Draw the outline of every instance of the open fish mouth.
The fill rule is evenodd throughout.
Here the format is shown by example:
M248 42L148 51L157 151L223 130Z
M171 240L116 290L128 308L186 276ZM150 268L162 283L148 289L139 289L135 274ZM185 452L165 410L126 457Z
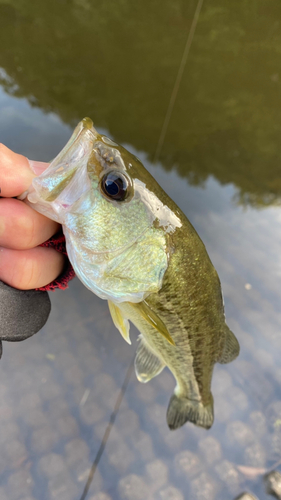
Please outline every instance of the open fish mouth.
M30 189L29 201L35 203L38 199L48 203L56 202L61 204L64 209L71 205L81 197L88 186L85 186L85 175L80 183L81 174L78 177L77 173L87 169L87 165L92 152L93 146L99 135L93 126L93 122L88 118L84 118L77 126L68 142L62 150L41 175L33 180L33 185L34 191ZM69 189L75 176L75 190ZM71 193L72 197L70 200L65 197Z

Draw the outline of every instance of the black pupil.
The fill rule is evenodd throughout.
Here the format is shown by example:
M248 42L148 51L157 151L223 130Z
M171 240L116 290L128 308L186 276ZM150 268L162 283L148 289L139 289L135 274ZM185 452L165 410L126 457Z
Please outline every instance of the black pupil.
M126 197L127 185L126 179L118 173L111 172L107 174L103 178L102 182L102 186L104 191L106 195L115 200L120 201L124 199Z

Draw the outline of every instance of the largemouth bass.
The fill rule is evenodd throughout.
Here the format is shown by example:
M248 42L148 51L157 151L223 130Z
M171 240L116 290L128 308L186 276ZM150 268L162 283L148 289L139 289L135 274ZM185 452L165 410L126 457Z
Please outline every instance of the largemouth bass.
M68 143L43 174L34 179L28 195L28 201L34 209L61 224L65 235L68 255L76 273L85 286L101 298L107 300L114 324L126 341L130 343L129 329L131 321L140 332L135 361L135 369L138 380L145 383L160 373L166 365L176 378L176 387L168 405L167 420L170 429L176 429L188 421L208 429L213 423L213 398L211 392L211 381L214 364L231 362L239 354L239 345L235 337L226 324L219 278L209 258L204 245L187 218L147 171L139 160L124 148L97 132L89 118L85 118L76 128Z

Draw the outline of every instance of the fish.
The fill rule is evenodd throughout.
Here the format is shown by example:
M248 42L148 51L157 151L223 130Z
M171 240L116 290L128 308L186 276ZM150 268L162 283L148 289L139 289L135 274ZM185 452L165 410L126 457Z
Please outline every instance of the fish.
M160 373L167 366L175 378L176 385L168 406L166 418L169 429L174 430L189 422L207 429L211 427L214 419L213 398L211 391L212 374L215 363L228 363L239 355L239 342L226 324L220 280L202 241L185 215L145 168L139 159L124 148L96 130L90 118L84 118L77 126L67 144L42 174L34 179L28 192L27 203L39 212L61 224L64 232L68 256L77 276L85 286L100 298L108 301L109 309L114 324L126 342L130 343L130 323L134 324L139 332L135 361L135 371L138 380L145 384Z

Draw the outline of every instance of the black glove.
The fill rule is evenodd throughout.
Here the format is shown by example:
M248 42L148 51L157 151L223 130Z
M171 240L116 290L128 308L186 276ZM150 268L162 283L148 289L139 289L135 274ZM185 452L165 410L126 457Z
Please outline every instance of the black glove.
M9 341L21 341L35 334L45 325L51 310L51 304L47 291L30 290L24 291L13 288L0 281L0 359L2 355L2 340Z

